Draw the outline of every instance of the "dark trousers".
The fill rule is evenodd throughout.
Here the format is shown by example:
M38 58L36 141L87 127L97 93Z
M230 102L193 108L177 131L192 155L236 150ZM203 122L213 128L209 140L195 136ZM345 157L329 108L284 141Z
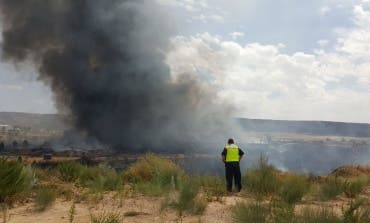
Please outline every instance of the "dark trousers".
M235 186L236 188L239 193L242 187L241 182L241 174L239 162L226 162L225 165L226 179L227 187L227 191L231 192L232 190L232 186L233 180L234 178Z

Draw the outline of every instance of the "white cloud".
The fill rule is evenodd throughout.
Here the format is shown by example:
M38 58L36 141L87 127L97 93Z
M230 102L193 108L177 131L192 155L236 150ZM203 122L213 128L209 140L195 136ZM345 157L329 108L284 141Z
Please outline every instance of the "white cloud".
M237 39L245 36L245 34L241 32L233 32L229 34L232 38L232 39L236 40Z
M328 6L325 6L321 7L319 11L320 15L325 15L329 13L332 9Z
M329 41L326 39L322 39L317 42L320 47L324 47L328 45Z
M163 5L167 5L171 6L180 7L185 9L188 11L198 11L202 9L207 8L208 6L207 0L158 0L156 1Z
M206 33L190 37L177 37L173 39L174 50L168 54L167 61L175 78L177 74L188 73L218 90L218 99L233 102L236 108L234 115L259 118L350 121L359 122L370 122L370 12L365 10L361 5L354 8L354 19L356 27L339 32L334 50L327 52L322 48L311 54L299 52L288 54L282 54L280 45L265 45L258 43L251 43L243 46L236 42L224 40ZM325 46L328 42L322 39L318 44Z

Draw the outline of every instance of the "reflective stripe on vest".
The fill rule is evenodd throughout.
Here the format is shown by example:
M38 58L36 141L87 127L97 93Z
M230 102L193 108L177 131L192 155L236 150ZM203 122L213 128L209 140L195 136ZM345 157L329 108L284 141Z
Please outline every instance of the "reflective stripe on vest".
M239 162L239 147L237 145L233 144L229 144L224 147L227 149L226 160L224 161L229 162Z

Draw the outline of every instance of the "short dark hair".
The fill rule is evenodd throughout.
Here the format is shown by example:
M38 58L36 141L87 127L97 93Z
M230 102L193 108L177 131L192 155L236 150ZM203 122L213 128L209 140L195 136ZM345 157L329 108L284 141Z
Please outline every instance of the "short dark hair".
M234 142L235 141L231 138L228 139L228 144L233 144Z

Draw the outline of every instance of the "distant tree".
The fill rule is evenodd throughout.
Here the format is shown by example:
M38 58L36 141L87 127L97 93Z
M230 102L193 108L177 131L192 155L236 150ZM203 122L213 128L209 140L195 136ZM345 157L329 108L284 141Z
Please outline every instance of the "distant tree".
M5 149L5 145L4 142L1 142L0 145L0 151L4 150Z
M29 147L29 142L26 140L24 140L22 144L22 146L25 150L26 149Z
M18 143L15 139L12 143L12 145L13 149L17 149L18 147Z

